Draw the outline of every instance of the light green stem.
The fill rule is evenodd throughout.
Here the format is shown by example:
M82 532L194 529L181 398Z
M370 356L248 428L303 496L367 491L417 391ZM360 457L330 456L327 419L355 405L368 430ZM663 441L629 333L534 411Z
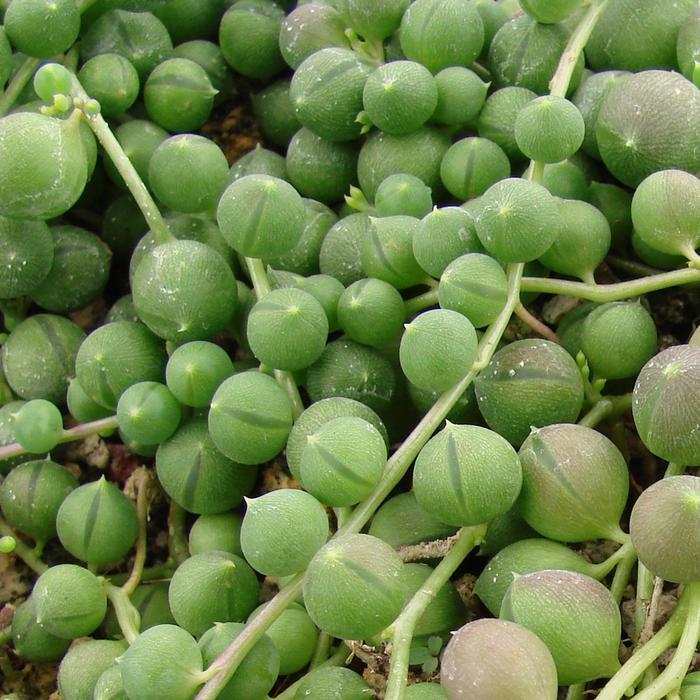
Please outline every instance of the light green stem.
M187 538L185 534L186 511L171 499L168 517L168 547L170 557L177 566L189 557L189 550Z
M105 120L101 114L90 114L84 113L85 120L93 131L98 140L120 174L142 213L158 244L170 242L175 240L163 218L161 213L144 183ZM72 96L85 103L90 99L77 78L73 75L73 85Z
M28 57L24 62L10 82L0 98L0 116L6 115L11 109L22 91L34 74L41 63L41 59Z
M654 584L654 579L653 575L645 565L640 561L637 568L636 598L634 619L635 623L635 642L639 642L641 634L645 624L653 592Z
M61 444L80 440L94 434L112 431L118 427L117 417L114 416L83 424L62 431L62 432L57 444ZM9 458L23 455L29 452L18 443L13 443L0 447L0 460L10 459Z
M424 293L408 299L404 301L406 314L406 319L409 320L422 311L438 304L438 294L437 289L432 289Z
M332 642L332 638L328 633L322 632L319 635L314 653L309 665L309 669L312 670L320 666L328 659Z
M621 300L672 287L700 283L700 270L685 268L624 282L605 285L595 285L552 278L523 278L521 286L521 292L534 292L568 296L585 299L600 303Z
M260 300L271 291L271 288L263 262L257 258L245 257L246 265L257 299ZM275 369L274 374L277 381L285 391L291 403L294 420L298 418L304 410L304 406L295 380L291 372Z
M415 627L422 615L438 593L448 581L465 558L475 547L482 542L486 532L487 525L462 528L451 550L441 561L421 587L413 596L391 627L392 641L390 668L384 700L402 700L408 675L410 651Z
M603 0L599 2L592 2L572 34L562 55L556 72L549 84L550 94L554 96L565 97L577 64L582 53L601 14L608 3L608 0Z
M630 577L637 558L637 552L632 546L624 555L617 565L610 589L611 595L618 605L621 605L625 590L629 582Z
M18 557L35 572L40 575L46 571L48 567L36 554L33 550L18 539L14 531L2 517L0 517L0 536L7 536L12 537L15 541L15 546L12 553Z
M636 700L659 700L680 686L695 653L700 635L700 582L688 584L687 589L688 608L681 636L675 653L671 661L661 674L647 687L635 696Z
M566 696L566 700L583 700L584 698L585 684L578 684L569 687Z
M282 589L254 620L246 626L233 643L218 657L214 661L203 674L204 686L197 695L195 700L213 700L217 698L240 664L265 631L301 593L304 575L299 573L286 587Z
M593 564L593 577L600 581L604 578L623 561L630 559L634 562L636 555L632 542L629 540L604 561L598 564Z
M149 494L151 478L150 472L144 470L138 476L136 506L138 526L138 533L134 561L130 575L127 581L120 587L126 595L131 596L139 584L143 574L147 551L147 525L149 502Z
M356 507L350 519L339 532L344 533L360 531L403 477L424 445L445 419L449 412L480 371L488 364L505 330L515 307L519 301L518 285L522 274L523 264L511 264L508 269L508 294L506 303L495 322L487 329L480 343L476 361L465 377L440 397L388 461L381 482L367 499Z
M687 588L669 621L645 644L636 651L608 682L597 697L597 700L620 700L635 683L643 673L660 655L677 642L684 627L684 622L688 608L687 603Z
M668 465L663 478L665 478L682 475L685 473L686 466L685 465L673 462L670 462Z
M0 645L4 645L10 642L12 638L12 629L11 625L9 625L0 630Z
M141 622L140 614L136 608L131 602L128 595L124 590L105 581L104 585L106 594L114 609L118 623L126 641L130 644L135 640L139 633Z
M620 396L612 397L605 397L599 400L584 417L579 420L577 424L593 428L607 418L616 416L629 410L632 405L632 393Z

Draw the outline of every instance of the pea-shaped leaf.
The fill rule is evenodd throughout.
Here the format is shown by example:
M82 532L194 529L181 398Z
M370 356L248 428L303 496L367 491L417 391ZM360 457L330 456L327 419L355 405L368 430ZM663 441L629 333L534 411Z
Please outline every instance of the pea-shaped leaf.
M399 289L407 288L420 283L425 276L414 256L412 242L419 225L419 220L410 216L397 215L381 218L372 218L361 243L361 256L362 268L366 276L380 279Z
M515 124L515 136L517 144L523 153L531 159L548 163L556 163L567 159L575 154L584 142L585 126L582 115L574 104L562 97L549 95L537 98L526 105L518 115Z
M229 622L244 620L256 605L258 590L258 581L250 566L241 558L230 553L214 551L199 554L187 559L178 567L171 581L169 591L169 601L172 614L179 625L195 636L200 636L216 622Z
M641 562L655 575L675 583L690 583L700 580L700 561L696 555L700 544L700 478L686 475L664 479L653 484L641 494L632 511L630 522L630 535Z
M438 299L442 308L456 311L467 317L475 327L480 328L488 325L494 321L505 305L507 294L507 278L501 265L489 256L475 252L460 256L448 264L442 273L438 290Z
M208 406L213 395L220 384L234 373L234 366L228 354L222 347L208 341L193 341L180 346L170 355L166 369L166 381L168 387L178 401L184 405L202 408Z
M559 222L556 201L543 186L528 180L513 178L508 178L496 183L487 190L480 201L481 212L476 222L477 235L488 252L502 262L528 262L541 256L557 239L559 232Z
M441 309L423 312L406 326L400 345L400 363L406 377L420 388L430 391L445 391L453 386L468 373L476 358L477 350L477 337L473 326L469 320L455 311Z
M297 672L307 666L313 656L317 643L319 632L306 611L301 605L294 603L281 614L266 631L266 635L272 640L279 653L280 661L279 671L280 675L286 675ZM249 617L248 622L253 621L265 608L268 603L264 603L253 611Z
M477 580L474 591L493 615L498 615L505 595L512 582L519 576L546 569L555 569L578 572L592 577L596 567L565 545L545 539L532 538L513 543L498 552L484 569Z
M247 508L241 530L241 546L246 559L254 569L266 575L281 576L293 574L303 570L315 553L328 539L328 517L322 505L311 494L295 489L279 489L247 501Z
M62 698L74 698L78 700L87 700L93 697L96 684L103 673L109 668L113 666L115 662L126 649L126 643L122 641L96 640L90 639L78 644L73 645L61 662L58 673L58 686Z
M557 674L555 664L547 647L536 635L520 625L503 620L481 619L467 624L453 634L443 655L441 666L441 684L449 700L458 700L466 696L473 700L494 700L498 698L508 698L514 700L555 700L557 696Z
M70 564L62 564L51 567L39 577L34 587L32 598L34 602L37 622L52 635L65 639L72 639L91 634L103 620L107 609L107 600L103 585L96 576L83 567Z
M165 350L162 343L142 324L131 321L118 321L101 326L92 332L81 345L76 358L75 370L77 379L87 395L97 403L108 408L115 408L119 397L126 388L140 381L161 381L166 359Z
M534 430L522 445L519 453L523 471L523 486L518 503L518 507L528 523L541 534L549 538L565 542L582 541L601 538L623 541L627 538L620 530L619 522L627 500L629 485L629 477L626 462L616 446L602 434L590 428L573 424L557 424Z
M242 556L240 541L240 533L242 522L242 516L238 513L232 511L221 513L200 515L195 521L190 529L188 540L190 554L192 555L208 551L223 551Z
M372 691L360 675L347 668L330 667L316 669L302 679L294 699L301 698L305 700L366 700L372 696Z
M428 442L418 456L414 469L413 486L417 500L424 509L442 521L453 525L470 526L488 522L509 509L515 501L521 488L522 477L520 464L516 453L506 440L493 431L478 426L449 424Z
M387 455L386 446L380 432L369 422L354 416L336 418L324 424L316 431L307 437L307 444L302 453L300 467L301 479L306 489L323 503L337 507L353 505L368 497L380 480L385 467Z
M71 473L60 465L50 460L32 460L14 468L0 486L0 505L4 516L10 524L39 542L44 542L56 535L56 515L65 497L78 486L78 481Z
M177 240L159 246L146 254L136 269L132 285L134 305L141 320L157 335L165 339L180 343L192 340L204 340L223 330L233 317L237 298L237 288L232 271L221 255L205 244L188 240Z
M280 655L272 640L267 635L263 635L248 652L245 657L219 695L220 700L252 700L265 697L277 680L280 667ZM217 623L203 634L198 643L205 665L210 665L239 635L246 626L240 623Z
M174 625L158 625L143 632L134 640L123 655L118 659L124 688L128 697L138 697L147 692L151 700L192 700L196 690L205 681L201 677L203 665L202 654L193 637L183 629Z
M248 317L247 330L248 341L253 352L261 362L275 368L293 371L308 367L316 361L325 347L328 334L328 320L321 304L310 294L300 289L290 288L272 290L254 305Z
M555 662L560 685L571 685L586 682L594 679L611 677L620 667L618 658L621 630L621 620L618 606L607 588L594 579L580 573L558 570L545 570L516 577L505 595L499 617L518 623L535 633L547 646Z
M33 598L30 598L16 608L12 621L12 641L15 651L24 659L31 662L55 662L66 652L70 644L70 640L58 637L45 630L36 620L36 612Z
M87 155L81 138L79 114L64 120L29 112L7 115L0 120L0 169L4 174L0 187L0 214L13 218L37 219L46 220L63 214L78 200L87 182L88 172Z
M212 400L208 421L210 434L217 448L229 458L244 464L259 464L276 456L284 447L292 425L292 412L288 397L272 377L255 371L248 371L233 376L221 383Z
M192 513L213 514L223 512L238 505L253 486L257 475L256 469L233 462L217 449L207 429L207 421L203 418L194 418L180 427L173 437L159 446L156 454L157 476L167 495L182 507Z
M681 345L666 349L647 362L638 376L634 390L633 411L634 421L640 437L648 449L664 459L691 466L700 465L700 397L697 391L697 382L700 377L700 348L690 345Z
M374 411L383 414L388 407L394 394L396 379L394 369L390 362L375 349L341 338L328 344L317 362L307 370L306 387L313 401L334 397L343 397L356 400L364 404Z
M301 456L307 444L307 437L314 433L323 425L336 418L347 416L356 416L372 424L380 433L388 448L388 437L386 429L378 415L370 408L363 403L350 398L340 397L333 397L316 401L306 408L296 421L290 432L285 451L288 465L292 474L298 481L301 477Z
M403 564L397 554L389 545L370 535L350 534L332 540L318 551L310 563L304 581L304 600L308 613L317 626L332 635L345 639L364 639L379 633L397 617L405 601L406 592L400 577Z
M348 49L331 47L319 50L305 59L295 72L290 85L290 94L298 120L306 127L318 135L333 141L346 141L358 138L362 127L355 119L363 106L363 88L372 69Z
M25 399L44 399L60 405L65 401L69 379L76 371L77 356L86 334L74 323L68 319L49 314L34 314L16 326L3 346L2 363L6 380L16 394Z
M0 298L11 299L31 293L45 280L51 269L54 256L54 241L47 225L41 221L29 221L0 217Z
M136 511L131 501L113 484L107 481L103 476L100 480L85 484L74 490L63 502L58 512L56 522L57 531L62 544L73 556L92 565L100 566L117 561L127 554L135 542L138 529Z
M655 322L647 310L638 303L628 302L611 302L597 307L586 318L583 325L581 337L581 347L594 374L605 379L621 379L635 376L656 351L657 343L657 334ZM634 337L634 343L629 341Z
M528 339L513 342L496 352L487 366L475 380L475 388L480 410L489 426L517 446L523 442L533 426L537 427L576 420L583 404L583 380L574 359L561 347L549 341Z
M422 542L445 538L454 534L456 527L444 523L420 506L413 491L396 495L383 503L374 515L369 528L369 534L381 539L397 549L405 545L412 545Z

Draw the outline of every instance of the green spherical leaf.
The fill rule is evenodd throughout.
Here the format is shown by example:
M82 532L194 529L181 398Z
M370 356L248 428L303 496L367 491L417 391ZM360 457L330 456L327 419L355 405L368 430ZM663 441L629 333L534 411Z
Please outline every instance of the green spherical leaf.
M696 428L700 411L700 403L696 387L697 379L700 375L700 349L692 345L682 345L669 348L655 356L642 368L634 387L633 413L635 425L644 444L650 451L664 459L691 466L700 465L700 434Z
M371 423L355 416L344 416L328 421L307 437L307 443L301 454L300 467L301 479L306 489L323 503L336 507L353 506L368 497L379 482L385 467L387 455L386 446L381 434Z
M700 522L700 478L687 475L669 477L655 483L643 492L633 507L630 522L630 535L641 562L655 575L668 581L687 584L700 580L700 568L698 559L694 554L699 544Z
M489 700L506 697L513 700L555 700L557 696L557 670L548 648L537 636L522 626L503 620L481 619L467 624L453 634L442 657L441 670L441 684L449 700L468 696L474 700Z
M7 476L0 486L0 505L3 514L9 524L30 536L36 541L43 542L56 535L56 515L65 497L78 486L78 481L71 473L60 465L49 460L32 460L15 467Z
M241 530L241 548L246 559L254 569L266 575L277 576L286 576L303 570L316 552L328 539L328 518L324 508L314 497L303 491L292 489L280 489L247 501L247 508Z
M516 341L496 352L489 364L475 380L475 388L480 410L488 425L518 447L525 440L533 426L540 427L556 423L576 421L583 404L583 382L579 369L572 357L560 346L545 340L521 340Z
M618 653L621 631L621 620L618 605L606 587L591 577L570 571L548 570L517 576L508 590L501 606L500 617L517 623L535 633L547 646L555 662L559 683L569 685L586 682L598 678L610 678L620 667Z
M478 426L458 425L448 423L447 427L429 440L419 454L414 468L413 487L418 503L427 511L442 521L453 525L470 526L488 522L497 516L506 512L515 502L522 484L522 475L519 460L513 448L503 438L493 431Z
M523 486L518 503L521 512L528 523L541 534L551 539L568 542L602 539L620 540L619 521L626 504L629 486L629 477L626 463L622 455L612 442L600 433L590 428L573 424L559 424L533 430L519 451L523 472Z
M655 322L649 313L641 304L630 302L610 302L595 309L587 316L582 329L581 347L595 376L610 379L628 378L637 375L643 366L653 355L657 347L657 334Z
M61 544L75 557L96 566L100 566L117 561L127 554L135 542L138 528L136 511L131 501L113 484L103 478L98 481L88 483L74 490L63 502L57 514L56 525Z
M401 341L399 354L401 367L407 379L420 388L430 391L446 391L468 373L476 358L477 350L477 337L473 325L463 315L451 310L440 309L425 312L419 315L410 323L406 325Z
M202 682L200 677L203 669L203 661L201 652L192 636L183 629L174 625L158 625L143 632L135 639L120 658L119 663L123 684L128 697L138 697L147 687L149 696L154 700L191 700Z
M378 633L396 618L404 604L406 592L400 578L403 563L391 547L375 537L359 534L350 534L332 540L318 551L310 563L304 581L304 600L308 613L316 625L330 634L345 639L365 639Z
M244 620L256 605L258 592L258 581L252 569L242 558L226 552L214 551L195 555L184 561L174 573L169 589L169 602L172 613L179 626L196 636L200 636L216 622L230 622Z
M283 390L272 377L255 371L251 371L234 375L222 383L212 398L208 421L212 440L219 450L228 457L243 464L259 464L273 458L281 451L288 437L292 424L292 411L289 399Z
M303 233L305 213L302 199L290 184L273 176L251 175L237 180L226 189L219 202L217 213L217 219L222 233L228 244L241 254L252 257L269 257L281 255L293 248Z
M34 587L32 598L34 602L37 622L49 633L63 639L72 639L91 634L103 620L107 609L107 600L103 585L96 576L83 567L70 564L62 564L51 567L39 577Z
M498 615L505 595L512 583L520 576L545 569L555 569L577 572L593 577L596 572L595 566L565 545L545 539L530 538L521 540L505 547L493 557L477 579L474 592L494 616Z

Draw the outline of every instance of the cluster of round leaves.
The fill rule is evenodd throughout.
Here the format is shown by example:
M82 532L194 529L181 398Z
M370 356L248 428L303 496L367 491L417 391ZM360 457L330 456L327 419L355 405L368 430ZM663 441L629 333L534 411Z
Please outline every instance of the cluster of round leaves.
M378 642L432 568L402 563L397 547L450 536L460 527L490 523L482 554L495 554L476 584L476 593L498 620L478 620L453 633L441 660L442 683L411 686L405 698L511 697L555 699L558 685L583 683L616 673L620 612L603 584L605 565L591 565L564 544L599 539L626 541L619 524L629 493L623 454L602 433L576 424L587 399L580 350L595 381L635 382L633 412L638 435L653 454L679 464L699 466L698 347L683 344L658 353L655 323L642 302L577 306L559 326L563 345L527 338L499 348L415 460L411 490L387 500L365 534L331 534L330 508L347 509L370 497L383 479L389 448L444 391L455 392L479 360L478 331L494 322L508 301L507 264L527 263L527 275L559 274L589 282L611 247L663 268L696 261L700 230L698 145L700 22L693 2L610 3L593 32L585 58L575 65L567 98L547 92L581 5L577 0L520 0L521 14L491 0L341 0L298 4L240 0L226 9L220 0L98 4L81 14L72 0L12 0L0 32L0 77L4 86L24 59L53 60L81 40L76 74L56 62L43 64L13 113L0 119L0 299L8 302L1 368L17 401L0 408L0 438L28 450L27 461L1 463L0 507L7 522L41 547L55 536L76 563L52 566L12 621L14 646L29 661L53 661L65 654L58 683L65 700L148 697L191 700L207 678L206 669L264 607L257 607L261 576L290 577L305 571L303 601L282 613L231 678L220 697L262 699L280 676L299 672L311 662L320 633ZM190 554L165 585L143 584L132 596L142 632L126 649L99 576L130 553L139 530L133 501L107 479L88 481L45 456L67 439L63 407L79 423L115 416L121 438L133 452L155 460L158 479L169 500L197 517L189 531ZM641 560L652 573L677 584L697 583L698 478L681 475L647 488L632 509L629 533ZM253 80L274 80L252 98L264 137L287 155L259 147L230 166L220 145L198 133L216 107L234 94L232 70ZM113 120L115 137L154 200L167 210L168 241L131 200L117 164L99 152L86 118ZM372 691L349 669L326 668L304 677L296 698L364 698ZM465 609L450 583L441 589L416 626L417 636L448 635L464 623ZM114 256L115 271L129 270L131 294L118 300L99 326L66 316L101 298ZM260 466L283 453L302 489L282 488L251 499ZM293 374L311 403L301 414L284 388ZM413 301L429 285L439 308L416 313ZM83 112L71 109L78 81L90 99ZM104 218L99 237L77 225L96 215ZM625 187L599 181L601 164ZM21 320L25 298L42 311ZM72 638L105 635L69 649Z

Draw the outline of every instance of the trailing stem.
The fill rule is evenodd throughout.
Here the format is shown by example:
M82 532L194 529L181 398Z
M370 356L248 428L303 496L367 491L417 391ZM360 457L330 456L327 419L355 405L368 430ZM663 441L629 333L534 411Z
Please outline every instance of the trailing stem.
M35 572L40 575L46 571L48 567L40 558L33 549L29 547L17 538L14 531L2 517L0 517L0 535L11 537L15 540L15 545L12 553L18 557Z
M10 82L6 89L0 98L0 116L6 115L11 109L22 91L34 74L42 61L38 58L28 57L21 66Z
M429 605L441 589L448 581L465 558L484 539L487 525L462 528L454 545L411 599L389 630L392 640L390 668L385 696L385 700L401 700L404 694L408 673L410 652L415 626Z
M141 211L158 244L162 244L175 240L163 218L161 213L141 178L105 120L99 112L94 114L83 109L83 114L88 124L117 169ZM77 78L73 75L73 85L72 96L82 110L90 99Z
M684 592L677 606L668 622L645 644L638 649L607 683L598 696L598 700L620 700L637 681L647 668L653 664L659 656L678 641L685 627L685 622L689 609L689 599L692 586L696 586L693 597L698 598L698 584L691 584Z
M617 301L676 286L700 283L700 270L685 268L678 270L670 271L629 281L604 285L593 285L580 282L550 278L522 278L521 292L534 292L575 297L601 303Z
M143 467L136 478L136 506L138 525L138 533L134 561L130 576L120 588L130 597L141 581L147 554L147 531L148 511L150 503L150 492L153 478L150 472Z
M118 424L116 416L112 416L95 421L78 425L72 428L62 431L58 444L62 444L83 439L94 434L110 432L117 428ZM28 450L24 448L18 443L14 443L0 447L0 461L21 455L28 454Z
M126 641L130 644L135 640L139 633L141 621L139 612L131 602L128 595L123 589L113 585L105 580L104 584L105 588L105 592L114 609L118 623Z

